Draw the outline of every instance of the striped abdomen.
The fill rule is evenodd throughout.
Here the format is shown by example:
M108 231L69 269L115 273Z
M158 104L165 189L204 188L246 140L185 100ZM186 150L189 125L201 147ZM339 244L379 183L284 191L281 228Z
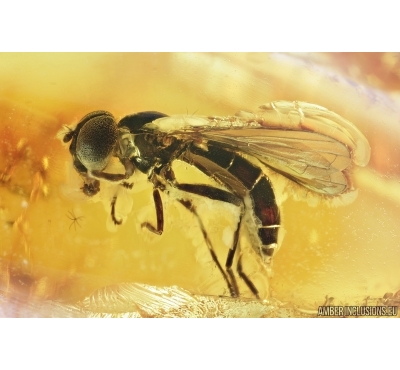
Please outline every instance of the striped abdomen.
M221 147L216 143L208 142L206 150L193 146L190 147L190 155L185 159L205 173L218 181L223 183L230 191L243 200L245 212L250 215L257 229L257 237L261 243L260 250L258 246L252 246L264 257L271 257L277 245L278 232L280 225L280 218L279 211L272 186L267 176L263 173L262 169L239 155L233 151Z

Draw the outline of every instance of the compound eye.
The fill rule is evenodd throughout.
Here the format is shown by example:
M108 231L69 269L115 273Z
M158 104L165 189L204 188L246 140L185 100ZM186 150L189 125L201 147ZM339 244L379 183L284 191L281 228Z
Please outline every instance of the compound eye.
M77 137L76 154L81 163L89 170L103 170L107 165L113 153L118 137L118 131L114 117L109 112L97 111L86 115L81 121L82 126Z

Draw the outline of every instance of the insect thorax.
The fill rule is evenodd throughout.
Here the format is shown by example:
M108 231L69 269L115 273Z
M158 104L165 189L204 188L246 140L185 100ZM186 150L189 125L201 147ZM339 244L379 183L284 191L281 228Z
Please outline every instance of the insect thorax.
M163 134L139 133L141 134L129 134L122 132L119 140L121 157L130 159L141 172L146 173L154 166L162 167L170 163L177 158L180 146L184 145L183 141L169 135Z

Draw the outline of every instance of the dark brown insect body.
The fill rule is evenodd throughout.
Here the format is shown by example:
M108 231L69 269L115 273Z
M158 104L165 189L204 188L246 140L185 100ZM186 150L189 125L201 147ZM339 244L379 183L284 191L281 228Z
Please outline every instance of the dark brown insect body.
M231 268L239 242L239 235L243 220L250 221L253 247L265 263L270 260L277 246L280 223L280 214L271 182L261 168L240 154L247 153L278 172L315 192L333 196L348 191L351 187L349 177L345 172L352 161L360 165L367 163L369 158L369 147L364 137L352 124L339 116L320 107L304 103L275 102L262 107L262 114L252 116L247 113L234 117L170 117L158 112L144 112L126 116L117 124L110 113L102 111L93 112L84 117L75 128L65 135L64 142L72 140L70 151L75 169L84 179L83 192L90 197L100 191L100 180L116 181L124 185L136 168L147 175L154 188L153 195L157 217L156 227L147 222L142 226L157 234L162 234L164 226L163 208L160 193L172 188L179 189L188 195L177 200L197 217L212 257L226 280L232 296L239 296L239 291ZM219 264L201 220L190 198L191 193L214 200L233 204L240 208L240 214L232 245L229 250L224 269ZM181 160L195 167L216 181L223 188L200 184L178 183L171 165L174 160ZM104 171L112 155L118 157L125 169L125 174L112 174ZM257 298L258 290L243 271L239 257L236 271ZM116 196L111 202L111 214L115 224L122 223L115 216ZM298 122L292 120L297 116Z

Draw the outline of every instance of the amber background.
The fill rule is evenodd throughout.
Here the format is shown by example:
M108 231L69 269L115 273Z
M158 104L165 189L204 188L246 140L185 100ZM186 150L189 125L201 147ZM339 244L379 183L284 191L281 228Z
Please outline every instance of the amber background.
M80 179L72 170L68 148L62 145L59 133L65 125L73 126L87 112L99 109L109 110L117 117L142 110L156 110L170 114L226 115L244 109L254 109L260 104L278 99L307 101L325 106L353 122L368 137L372 150L370 165L354 171L354 179L359 191L357 199L349 205L332 208L322 201L316 208L290 197L281 205L285 232L281 248L274 259L273 276L269 282L272 296L282 302L310 309L323 303L326 295L335 299L335 303L360 304L366 297L377 298L400 289L398 222L400 218L399 152L400 124L400 58L398 54L361 53L313 54L195 54L191 53L33 54L0 54L0 224L0 291L4 297L17 297L20 303L49 299L75 303L102 286L125 282L136 282L162 286L176 285L197 294L227 294L224 284L210 259L195 220L173 201L164 197L167 218L164 236L160 237L141 231L139 224L145 220L154 220L154 210L151 204L151 187L143 177L135 179L138 185L130 195L134 205L124 225L116 231L107 230L108 203L114 189L108 188L96 202L87 200L79 193ZM224 207L212 206L199 200L199 207L207 217L205 222L212 226L210 233L222 262L226 252L220 236L230 224L230 211ZM268 281L256 258L249 253L247 269L266 297ZM68 217L70 211L81 218L78 225L72 224Z

